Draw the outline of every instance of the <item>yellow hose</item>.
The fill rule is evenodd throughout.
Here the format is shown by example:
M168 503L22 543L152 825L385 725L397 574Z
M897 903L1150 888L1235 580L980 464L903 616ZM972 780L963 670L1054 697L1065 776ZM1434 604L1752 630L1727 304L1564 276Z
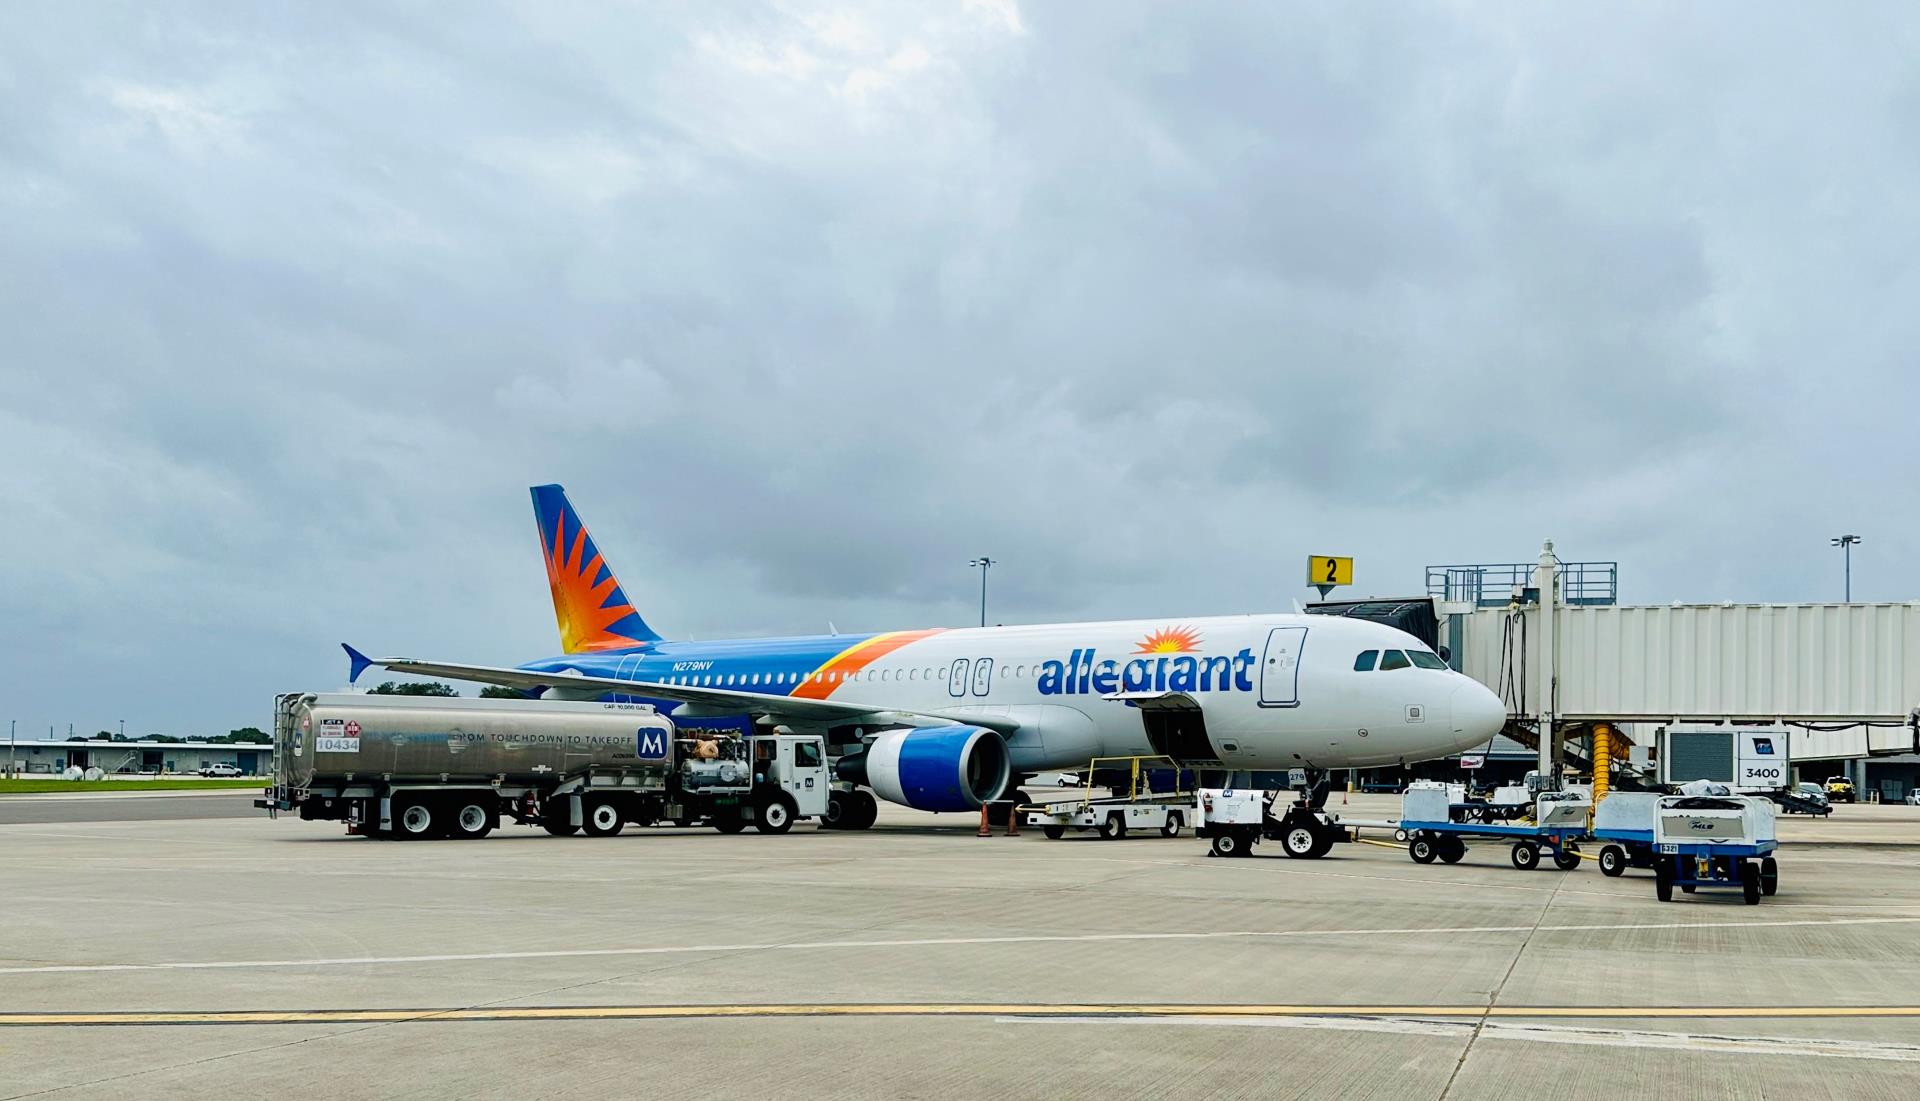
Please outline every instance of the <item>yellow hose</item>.
M1596 805L1608 794L1610 778L1610 727L1602 723L1594 728L1592 740L1593 788L1593 801Z

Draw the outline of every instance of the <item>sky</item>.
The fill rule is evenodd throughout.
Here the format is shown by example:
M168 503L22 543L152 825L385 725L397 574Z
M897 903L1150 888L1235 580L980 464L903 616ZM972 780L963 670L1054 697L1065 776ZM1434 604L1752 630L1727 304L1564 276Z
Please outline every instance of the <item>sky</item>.
M43 4L0 7L0 716L22 730L194 734L268 723L273 693L341 685L343 640L375 653L508 665L558 650L526 487L562 482L646 620L671 639L969 624L979 615L975 555L992 555L989 619L1004 623L1291 610L1311 552L1355 557L1354 595L1417 595L1433 563L1532 561L1548 538L1564 560L1618 560L1625 602L1839 600L1843 565L1829 538L1853 532L1856 599L1918 599L1920 428L1920 10L1909 5L1161 4L944 2L915 4Z

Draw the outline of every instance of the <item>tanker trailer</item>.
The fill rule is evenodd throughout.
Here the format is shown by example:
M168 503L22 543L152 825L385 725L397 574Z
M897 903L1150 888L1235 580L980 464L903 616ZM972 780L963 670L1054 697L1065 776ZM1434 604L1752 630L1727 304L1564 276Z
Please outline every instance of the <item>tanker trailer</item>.
M404 839L485 837L506 817L557 835L612 836L630 822L646 825L665 817L685 826L704 821L730 833L753 823L763 832L784 832L795 820L824 812L826 780L823 764L815 775L803 766L820 756L818 737L788 734L725 739L716 747L677 737L672 721L645 704L295 693L276 696L271 789L255 805L273 814L296 811L303 820L339 820L361 836Z

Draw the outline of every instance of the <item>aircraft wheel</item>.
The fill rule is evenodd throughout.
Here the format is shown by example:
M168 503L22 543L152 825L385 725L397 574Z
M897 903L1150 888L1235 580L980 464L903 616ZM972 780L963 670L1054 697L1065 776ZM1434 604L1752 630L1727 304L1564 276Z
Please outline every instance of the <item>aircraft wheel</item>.
M860 791L855 793L858 797L858 812L854 824L849 828L865 830L872 827L876 823L878 810L877 800L870 792Z
M1776 858L1768 856L1761 859L1759 867L1759 873L1761 889L1763 894L1769 896L1776 894L1778 885L1778 868Z
M1409 844L1408 851L1411 858L1414 862L1421 864L1431 864L1438 856L1437 848L1433 840L1424 835L1415 837Z
M829 795L827 807L819 822L819 829L850 829L853 816L853 802L848 793L833 790Z
M1521 870L1533 870L1538 866L1540 855L1539 847L1530 842L1523 841L1514 843L1511 850L1510 858L1514 867Z
M1621 877L1628 868L1628 859L1624 849L1616 845L1608 845L1603 847L1598 856L1600 869L1606 877Z

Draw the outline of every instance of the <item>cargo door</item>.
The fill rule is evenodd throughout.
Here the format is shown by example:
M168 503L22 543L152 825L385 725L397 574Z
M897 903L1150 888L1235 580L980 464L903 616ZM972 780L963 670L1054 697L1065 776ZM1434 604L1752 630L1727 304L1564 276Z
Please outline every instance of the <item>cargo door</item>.
M1267 707L1293 707L1299 705L1299 664L1308 628L1300 626L1276 627L1270 631L1263 653L1260 677L1260 705Z

